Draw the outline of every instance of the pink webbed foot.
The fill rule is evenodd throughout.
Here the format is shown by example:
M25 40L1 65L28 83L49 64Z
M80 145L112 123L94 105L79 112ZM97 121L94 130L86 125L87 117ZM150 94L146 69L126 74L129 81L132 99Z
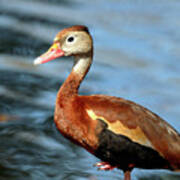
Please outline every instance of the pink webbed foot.
M100 170L107 170L105 171L109 170L113 170L113 169L118 167L116 166L112 166L107 162L99 162L94 165L99 168L97 169Z

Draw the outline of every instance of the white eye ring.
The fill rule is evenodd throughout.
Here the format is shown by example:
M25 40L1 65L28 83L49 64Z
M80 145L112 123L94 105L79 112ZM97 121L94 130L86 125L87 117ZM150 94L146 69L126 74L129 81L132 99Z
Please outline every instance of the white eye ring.
M67 37L66 42L66 43L71 44L75 42L75 37L71 35L72 36Z

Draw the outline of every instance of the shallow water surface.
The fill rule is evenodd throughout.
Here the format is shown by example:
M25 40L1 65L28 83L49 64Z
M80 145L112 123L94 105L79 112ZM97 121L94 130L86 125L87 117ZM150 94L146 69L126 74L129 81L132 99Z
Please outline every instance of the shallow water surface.
M66 0L0 0L0 145L0 180L76 180L114 180L123 178L122 172L117 170L110 172L97 171L93 166L98 160L84 150L69 142L57 131L53 122L54 105L57 91L69 73L73 62L68 58L63 58L40 66L34 67L32 63L34 58L47 50L56 34L61 29L76 24L84 24L88 26L94 38L95 53L93 65L80 90L81 94L102 94L113 95L130 99L149 108L166 120L180 132L180 63L179 59L180 55L179 47L180 41L180 1L162 0L142 0L134 1L128 0L118 1L114 0L110 1L103 0L99 1ZM147 180L180 180L180 174L167 171L148 171L135 169L132 174L132 179Z

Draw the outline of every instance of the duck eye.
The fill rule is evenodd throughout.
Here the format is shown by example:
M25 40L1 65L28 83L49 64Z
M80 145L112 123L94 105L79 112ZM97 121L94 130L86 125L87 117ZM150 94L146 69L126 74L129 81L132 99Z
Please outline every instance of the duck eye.
M74 41L74 36L73 38L72 36L68 38L67 41L67 42L71 42L70 43Z

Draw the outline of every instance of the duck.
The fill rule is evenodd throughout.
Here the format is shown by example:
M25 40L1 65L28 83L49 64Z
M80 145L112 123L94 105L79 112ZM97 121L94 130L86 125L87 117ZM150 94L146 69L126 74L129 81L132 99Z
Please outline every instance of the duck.
M131 180L131 173L134 168L151 169L164 169L174 171L180 171L180 134L168 123L156 114L144 107L134 102L118 97L103 95L79 95L78 91L82 81L88 72L93 60L93 39L89 31L88 27L81 25L75 25L61 30L56 36L49 50L35 59L34 62L35 65L46 63L54 59L66 56L72 56L74 59L74 64L71 72L60 88L57 94L54 116L54 121L57 128L63 136L67 138L74 143L82 147L102 161L95 164L100 170L111 170L115 168L122 170L124 174L124 180Z

